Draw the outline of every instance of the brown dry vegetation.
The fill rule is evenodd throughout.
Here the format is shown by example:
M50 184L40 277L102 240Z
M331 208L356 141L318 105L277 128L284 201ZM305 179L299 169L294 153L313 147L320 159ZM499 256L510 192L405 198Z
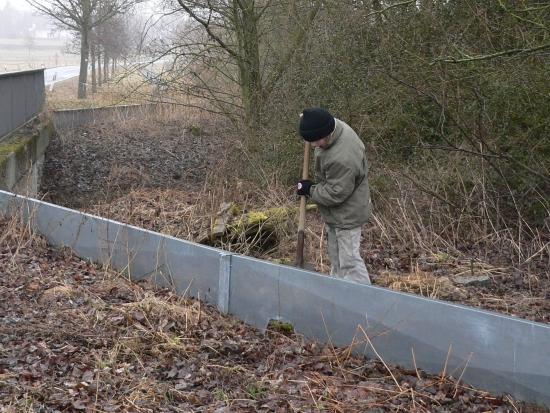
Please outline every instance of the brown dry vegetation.
M46 93L46 110L69 109L99 107L127 104L134 104L148 102L151 100L152 89L140 76L120 71L112 80L97 87L97 93L89 93L86 99L77 99L76 96L78 84L78 77L55 83L52 89L47 88Z
M152 117L116 124L98 124L72 131L61 131L51 144L47 162L43 189L48 200L70 207L83 207L89 212L189 240L201 241L208 233L222 202L235 202L244 212L279 207L294 207L296 203L292 187L282 184L275 175L269 175L242 147L225 122L197 111L172 108ZM476 226L468 215L483 212L465 209L457 216L408 181L401 178L386 167L375 163L371 170L375 211L372 221L364 230L363 255L378 285L435 298L462 303L542 322L550 322L549 230L525 228L519 233L511 228L492 229L491 225ZM230 242L216 242L217 247L281 262L292 262L294 256L296 220L291 213L291 219L277 225L278 242L267 250L259 248L248 234ZM319 272L328 272L323 225L317 212L309 212L307 227L307 246L309 260ZM465 276L489 276L483 285L461 285L456 278ZM379 183L382 178L399 191L383 190Z
M364 230L365 239L362 244L363 255L371 272L375 275L375 284L428 297L465 304L541 322L550 322L550 283L544 267L535 272L516 267L511 263L504 260L495 252L494 261L481 259L475 255L458 251L453 255L435 248L410 248L405 244L400 244L398 239L384 240L383 228L374 224ZM204 189L199 194L170 189L137 189L112 202L87 208L89 212L181 238L197 241L210 229L221 200L250 201L245 204L245 209L260 210L270 207L272 202L252 202L254 195L238 193L222 195L222 189L217 193ZM291 263L295 253L295 220L291 219L277 228L279 241L275 248L267 251L258 250L247 236L238 242L223 243L216 245L226 249L249 254L265 259ZM329 267L321 219L316 212L309 212L307 232L309 260L319 272L328 273ZM482 285L463 286L454 280L460 276L488 275L489 280ZM282 206L292 207L293 198L288 196Z
M0 291L4 297L0 322L0 400L3 412L36 411L143 411L321 411L345 412L419 411L495 412L541 411L504 398L494 397L456 381L462 371L446 372L455 378L428 376L420 371L404 371L377 361L352 357L350 351L312 343L284 331L272 331L265 335L203 305L146 284L132 284L113 271L77 259L67 251L55 251L15 221L2 221L0 243ZM186 239L198 240L208 232L221 202L234 201L245 211L296 205L292 186L280 182L278 175L263 170L256 158L239 145L239 138L221 121L194 111L172 111L155 118L129 121L117 124L99 124L73 131L60 131L49 150L43 189L48 200ZM397 290L467 304L543 322L550 322L548 230L544 228L508 228L476 225L469 217L484 211L473 202L458 214L410 181L374 160L371 175L376 215L364 232L363 254L376 284ZM259 249L249 237L216 246L273 260L292 261L295 243L295 221L291 219L277 226L278 243L268 251ZM328 272L321 218L315 211L308 214L308 258L320 272ZM86 105L95 106L123 101L116 87L93 98ZM455 278L462 275L489 275L490 281L484 286L460 286ZM59 89L54 107L70 105L73 99ZM358 330L357 345L365 345L365 337Z
M285 412L289 411L366 412L402 411L419 412L535 412L544 410L478 391L457 380L462 371L447 372L439 376L429 376L419 370L408 371L388 366L380 360L365 360L351 355L352 348L338 349L306 341L301 337L283 330L273 329L263 334L196 301L189 300L165 290L157 290L148 283L132 283L112 270L98 267L73 256L69 250L53 250L17 219L0 220L0 291L2 295L0 325L0 402L2 412L219 412ZM359 329L356 339L356 348L360 348L368 342Z

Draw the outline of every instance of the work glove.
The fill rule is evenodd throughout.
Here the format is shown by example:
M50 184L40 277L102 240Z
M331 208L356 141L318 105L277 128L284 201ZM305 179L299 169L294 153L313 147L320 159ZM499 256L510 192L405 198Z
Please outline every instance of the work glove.
M313 182L309 180L300 180L297 185L297 195L302 196L310 196L310 191L311 187L313 184Z

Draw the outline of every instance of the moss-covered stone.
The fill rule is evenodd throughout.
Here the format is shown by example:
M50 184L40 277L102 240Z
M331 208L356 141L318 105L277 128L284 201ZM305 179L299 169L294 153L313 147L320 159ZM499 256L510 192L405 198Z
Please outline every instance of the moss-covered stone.
M246 211L241 207L233 203L223 203L215 219L212 227L209 233L203 234L197 241L216 246L221 246L229 244L247 245L259 250L263 250L268 249L278 242L278 236L281 231L285 231L284 227L290 222L294 222L298 214L298 207L276 207L263 210L251 211ZM306 207L307 210L315 210L318 206L311 204Z
M292 335L294 332L294 328L292 324L290 323L278 320L271 320L268 325L268 330L272 331L277 332L284 335Z

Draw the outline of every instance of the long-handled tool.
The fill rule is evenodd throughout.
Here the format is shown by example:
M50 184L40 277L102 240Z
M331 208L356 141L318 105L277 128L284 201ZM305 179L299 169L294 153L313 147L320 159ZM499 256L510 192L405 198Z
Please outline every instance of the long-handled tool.
M305 227L306 205L306 196L301 196L300 199L299 215L298 230L298 240L297 245L296 260L295 264L297 267L304 268L304 252L305 232L304 234ZM304 153L302 173L302 179L306 181L309 177L310 149L310 142L306 141L304 147Z

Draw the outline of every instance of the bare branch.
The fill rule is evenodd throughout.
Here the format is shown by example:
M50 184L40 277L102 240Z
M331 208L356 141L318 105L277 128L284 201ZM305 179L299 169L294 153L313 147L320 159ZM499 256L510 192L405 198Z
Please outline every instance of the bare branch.
M178 0L178 2L183 9L196 21L204 27L210 37L214 40L226 51L232 56L236 58L240 58L239 54L237 53L230 47L218 36L212 31L209 22L204 20L195 13L190 7L185 4L183 0Z
M409 0L393 4L383 9L374 11L366 15L365 17L368 17L379 14L383 14L389 10L394 8L403 6L408 5L414 3L416 3L416 0Z
M550 48L550 43L545 44L541 45L531 48L521 48L508 50L486 55L482 55L470 57L466 57L461 59L451 58L438 59L430 63L430 65L434 65L438 62L451 63L461 63L478 61L494 59L494 58L506 56L512 56L522 54L526 54Z

